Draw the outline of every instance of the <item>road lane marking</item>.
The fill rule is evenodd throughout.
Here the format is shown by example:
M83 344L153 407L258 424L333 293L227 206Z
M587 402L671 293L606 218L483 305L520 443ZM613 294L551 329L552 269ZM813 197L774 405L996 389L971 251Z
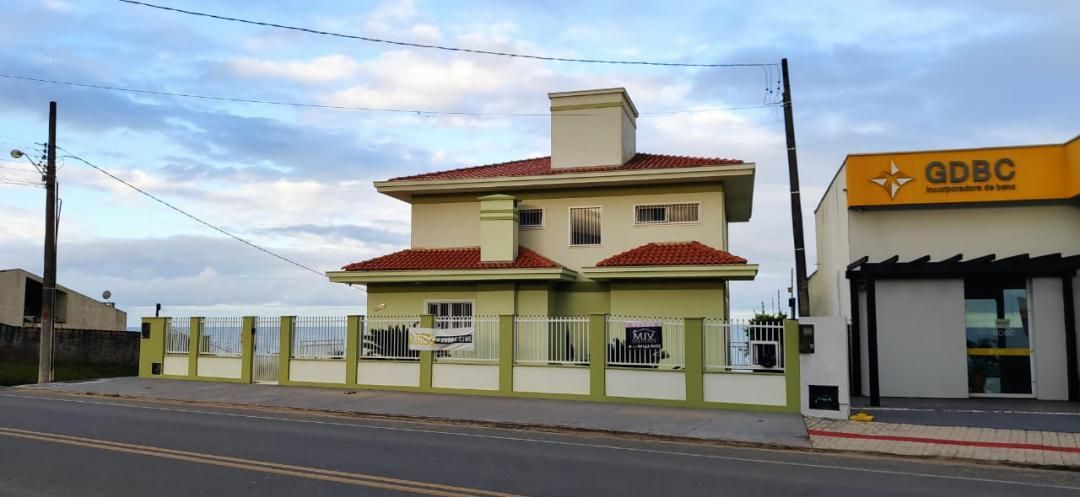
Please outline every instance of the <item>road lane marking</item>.
M203 453L140 445L51 433L0 427L0 436L33 440L177 460L297 477L322 480L441 497L520 497L513 494L372 475L323 469L312 467L298 466Z
M349 423L222 412L120 403L60 398L45 396L0 394L1 397L85 404L214 416L343 427L362 429L416 433L518 442L627 452L654 455L663 455L747 463L799 467L803 468L921 478L976 482L1038 488L1080 491L1080 486L1073 486L939 474L907 471L854 467L820 463L808 463L758 458L695 453L589 443L575 442L449 431ZM136 402L140 399L125 399ZM155 402L151 398L146 402Z

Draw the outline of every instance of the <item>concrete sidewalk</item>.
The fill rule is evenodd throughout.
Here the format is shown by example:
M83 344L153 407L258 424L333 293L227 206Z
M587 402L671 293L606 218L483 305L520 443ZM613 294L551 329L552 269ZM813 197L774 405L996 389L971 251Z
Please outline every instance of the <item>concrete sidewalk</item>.
M572 429L649 435L667 437L770 445L784 447L810 448L810 441L803 418L797 414L761 413L573 401L360 390L329 389L253 384L237 384L159 379L114 378L18 387L22 389L71 393L126 396L136 398L306 409L372 415L488 423L495 425Z

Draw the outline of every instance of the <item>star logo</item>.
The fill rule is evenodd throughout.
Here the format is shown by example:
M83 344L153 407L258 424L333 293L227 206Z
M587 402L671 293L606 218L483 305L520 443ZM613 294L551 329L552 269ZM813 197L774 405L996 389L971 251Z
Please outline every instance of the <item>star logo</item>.
M890 167L887 172L883 172L881 176L869 180L882 187L890 194L890 198L894 199L901 187L914 180L914 178L908 177L901 172L894 161L890 161Z

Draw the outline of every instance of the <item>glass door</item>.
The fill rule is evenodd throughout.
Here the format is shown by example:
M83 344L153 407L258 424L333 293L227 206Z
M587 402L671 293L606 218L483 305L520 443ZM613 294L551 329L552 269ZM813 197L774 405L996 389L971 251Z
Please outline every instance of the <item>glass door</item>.
M965 282L965 309L969 394L973 396L1033 396L1032 386L1031 345L1027 311L1027 291L1023 280L1015 281L974 280Z

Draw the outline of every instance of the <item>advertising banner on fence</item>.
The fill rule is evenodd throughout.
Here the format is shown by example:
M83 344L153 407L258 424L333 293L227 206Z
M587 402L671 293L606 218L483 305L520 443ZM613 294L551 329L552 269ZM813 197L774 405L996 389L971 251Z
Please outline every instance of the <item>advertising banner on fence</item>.
M443 329L414 327L409 329L408 336L408 346L411 351L452 351L456 350L469 351L474 350L474 327L468 327Z
M663 348L662 337L662 323L658 322L647 322L643 321L631 322L629 321L625 323L625 340L629 350L659 350Z

